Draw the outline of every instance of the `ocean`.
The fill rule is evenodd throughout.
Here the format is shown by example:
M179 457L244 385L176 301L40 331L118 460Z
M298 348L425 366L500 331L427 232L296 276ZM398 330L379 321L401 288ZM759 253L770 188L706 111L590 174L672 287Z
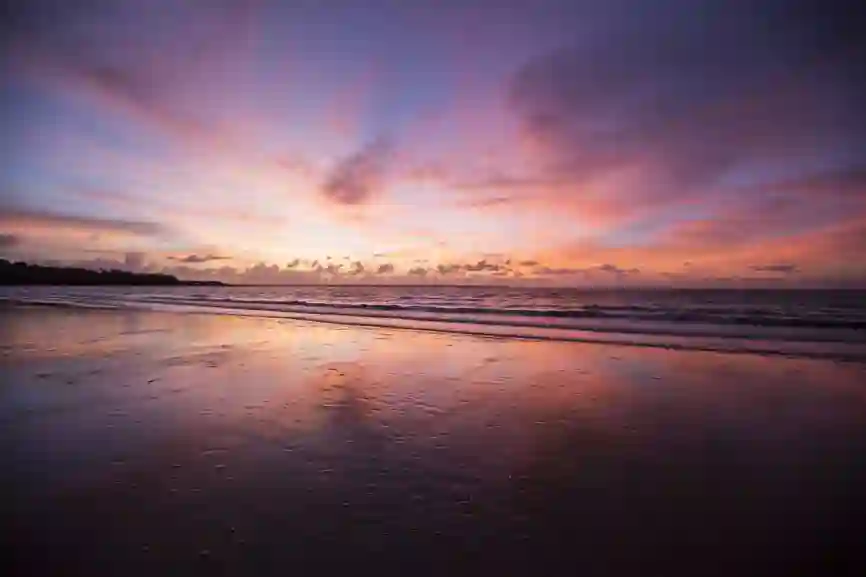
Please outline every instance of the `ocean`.
M0 287L0 302L7 304L149 310L289 318L344 324L391 327L505 337L613 343L704 350L866 359L866 290L673 290L651 289L593 290L570 288L529 288L462 286L389 286L63 287Z

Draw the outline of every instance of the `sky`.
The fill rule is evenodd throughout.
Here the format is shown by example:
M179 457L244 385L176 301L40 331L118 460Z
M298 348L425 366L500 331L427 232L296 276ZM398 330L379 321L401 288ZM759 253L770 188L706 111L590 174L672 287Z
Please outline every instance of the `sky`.
M3 3L0 72L0 257L38 263L167 272L183 278L245 283L491 283L578 286L729 286L866 287L866 43L854 1L840 0L425 0L137 0L14 0Z

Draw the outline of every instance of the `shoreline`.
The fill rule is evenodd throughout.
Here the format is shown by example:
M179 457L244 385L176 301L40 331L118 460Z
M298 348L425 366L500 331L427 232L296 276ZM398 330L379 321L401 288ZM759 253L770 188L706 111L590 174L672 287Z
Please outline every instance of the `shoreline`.
M283 574L295 567L319 575L364 567L382 574L427 574L584 575L841 574L856 560L866 505L866 368L858 364L809 359L513 339L327 324L298 320L127 310L93 310L35 307L1 310L0 362L7 378L0 390L0 447L8 457L0 481L11 514L2 517L22 574L152 575L157 574Z
M282 319L377 329L391 329L531 341L563 342L650 348L667 350L774 356L786 358L820 359L866 364L866 342L854 342L824 335L820 338L794 337L786 335L785 339L773 338L769 335L750 336L748 330L741 327L741 332L723 335L698 330L689 332L657 330L649 332L645 329L626 327L611 328L599 327L583 327L577 328L526 324L478 319L454 320L439 320L434 317L400 317L371 314L329 313L232 306L205 303L195 304L163 302L117 303L79 303L40 301L17 301L10 299L0 299L0 306L8 309L23 308L50 308L87 310L134 311L173 314L198 314L233 317ZM784 330L780 328L779 334L784 336Z

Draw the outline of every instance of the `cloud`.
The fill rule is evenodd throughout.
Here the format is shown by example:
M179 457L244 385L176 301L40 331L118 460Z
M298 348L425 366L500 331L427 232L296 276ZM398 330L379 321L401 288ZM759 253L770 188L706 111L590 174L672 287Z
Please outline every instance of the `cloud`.
M481 272L485 271L494 272L500 270L503 266L491 263L490 263L485 259L483 259L474 264L463 265L463 270L470 272Z
M286 264L286 268L291 269L297 268L301 263L301 259L296 258Z
M421 267L412 268L408 271L408 275L413 276L417 276L424 277L428 274L428 269Z
M545 266L539 266L532 271L534 275L543 276L553 276L584 275L587 273L586 269L580 268L569 268L565 267L559 268L553 268Z
M609 273L620 276L623 275L637 274L641 272L638 268L624 269L612 264L604 264L597 267L596 270L607 273Z
M537 276L570 276L579 275L584 277L591 278L598 273L602 273L605 275L613 275L620 279L630 275L640 274L640 270L636 268L624 269L612 264L602 264L602 265L591 267L559 267L537 266L531 272Z
M770 272L790 274L798 272L799 268L796 264L770 264L768 265L754 265L750 267L752 271L761 272Z
M540 263L539 262L535 260L526 260L518 262L519 266L524 267L531 267L536 266Z
M10 248L16 246L20 244L20 238L13 234L0 234L0 248Z
M453 274L459 272L463 270L463 265L457 264L438 264L436 269L440 275L448 275Z
M119 219L112 219L65 214L48 211L18 208L8 208L0 207L0 227L5 229L26 232L37 230L55 232L102 233L124 235L154 236L167 232L166 228L159 224L153 222Z
M365 267L362 262L358 261L354 261L351 265L347 273L348 275L355 276L362 275L365 271Z
M301 271L290 269L282 269L276 264L270 265L260 262L244 270L237 270L231 267L222 267L218 269L209 268L202 271L194 267L180 267L185 271L177 273L179 277L187 277L201 279L213 278L230 282L242 284L285 284L315 282L319 281L319 273L315 271Z
M518 200L517 197L500 195L501 196L495 196L479 198L473 198L461 200L456 203L456 206L468 208L487 208L512 204Z
M376 273L380 275L387 274L392 274L394 271L394 265L390 263L385 263L378 266Z
M142 252L127 252L124 256L124 264L127 270L136 271L144 271L146 255Z
M866 83L856 71L866 56L866 44L851 21L851 5L805 0L766 3L757 12L745 4L716 0L697 3L680 0L663 0L657 9L624 11L596 6L598 14L578 44L534 57L513 76L508 94L523 137L533 151L537 172L528 182L549 181L539 192L561 206L570 206L588 215L624 219L645 216L691 200L740 196L729 184L732 175L788 164L788 173L802 168L805 151L822 151L820 156L810 153L807 162L837 167L863 160L866 147L866 128L859 103L866 100Z
M124 211L159 211L160 214L205 219L212 221L231 222L242 224L253 224L257 227L269 226L271 227L284 226L285 222L284 218L273 214L265 214L259 211L250 211L245 207L224 204L218 201L204 203L174 194L170 200L152 195L115 190L88 189L74 192L75 195L89 202L95 201L100 204L107 204Z
M69 261L59 261L52 259L45 261L41 263L52 266L69 266L83 268L93 270L120 270L132 272L164 272L151 267L146 261L147 255L142 252L134 251L123 253L119 253L115 251L105 250L107 251L92 251L108 255L95 258Z
M163 10L152 10L149 2L123 2L110 5L98 0L82 0L74 5L58 0L27 0L11 10L13 17L7 33L9 61L29 75L51 83L51 87L87 97L104 109L123 115L148 127L155 127L171 137L212 147L223 136L215 124L206 125L199 115L183 109L175 95L178 88L186 89L201 81L201 72L225 60L232 47L237 49L246 36L241 32L256 18L255 2L215 2L203 7L200 3L170 5L172 17L167 19ZM134 21L137 29L146 33L116 34L117 27ZM188 25L194 20L197 26Z
M327 176L321 190L324 197L330 201L340 205L359 205L367 203L383 181L386 164L392 152L392 146L384 140L380 139L367 144L353 154L341 160L335 165Z
M230 260L232 257L209 254L201 255L192 254L184 257L169 256L168 259L188 264L195 264L221 260Z
M79 87L88 90L110 105L142 120L166 130L171 134L185 138L203 138L207 136L208 130L205 125L195 120L192 116L182 115L174 111L156 88L165 85L154 70L145 67L131 68L104 64L98 65L79 63L75 79L80 83Z
M546 187L559 182L549 178L539 177L518 177L498 173L487 176L483 178L465 182L455 183L455 188L466 190L471 190L475 189L482 190L497 189L502 190L529 189Z

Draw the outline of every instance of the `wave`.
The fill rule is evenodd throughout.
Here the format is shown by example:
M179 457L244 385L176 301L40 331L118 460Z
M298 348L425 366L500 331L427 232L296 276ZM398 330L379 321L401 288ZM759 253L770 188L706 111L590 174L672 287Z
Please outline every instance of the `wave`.
M586 327L539 323L531 324L465 316L461 318L419 317L353 314L348 311L330 311L302 310L261 306L228 306L210 301L182 302L178 299L147 300L139 299L120 303L59 299L16 299L0 298L0 303L78 308L143 309L167 312L203 313L220 315L262 317L354 326L396 329L408 329L429 332L472 335L481 337L590 343L683 350L754 354L793 357L829 359L840 361L866 363L866 342L818 335L793 335L789 333L770 334L719 332L711 329L686 331L672 327L624 326Z
M139 300L143 302L154 302L170 304L199 304L214 303L244 307L281 307L285 310L322 310L331 311L335 314L363 314L368 311L377 311L401 314L424 313L450 318L461 315L488 317L523 317L537 319L629 319L635 321L658 321L680 323L827 329L843 329L866 331L866 318L855 318L834 316L825 312L822 316L808 315L799 316L757 307L724 308L698 307L682 310L636 305L589 305L577 308L521 308L513 307L418 305L406 304L333 302L329 301L220 298L164 298L148 297Z

